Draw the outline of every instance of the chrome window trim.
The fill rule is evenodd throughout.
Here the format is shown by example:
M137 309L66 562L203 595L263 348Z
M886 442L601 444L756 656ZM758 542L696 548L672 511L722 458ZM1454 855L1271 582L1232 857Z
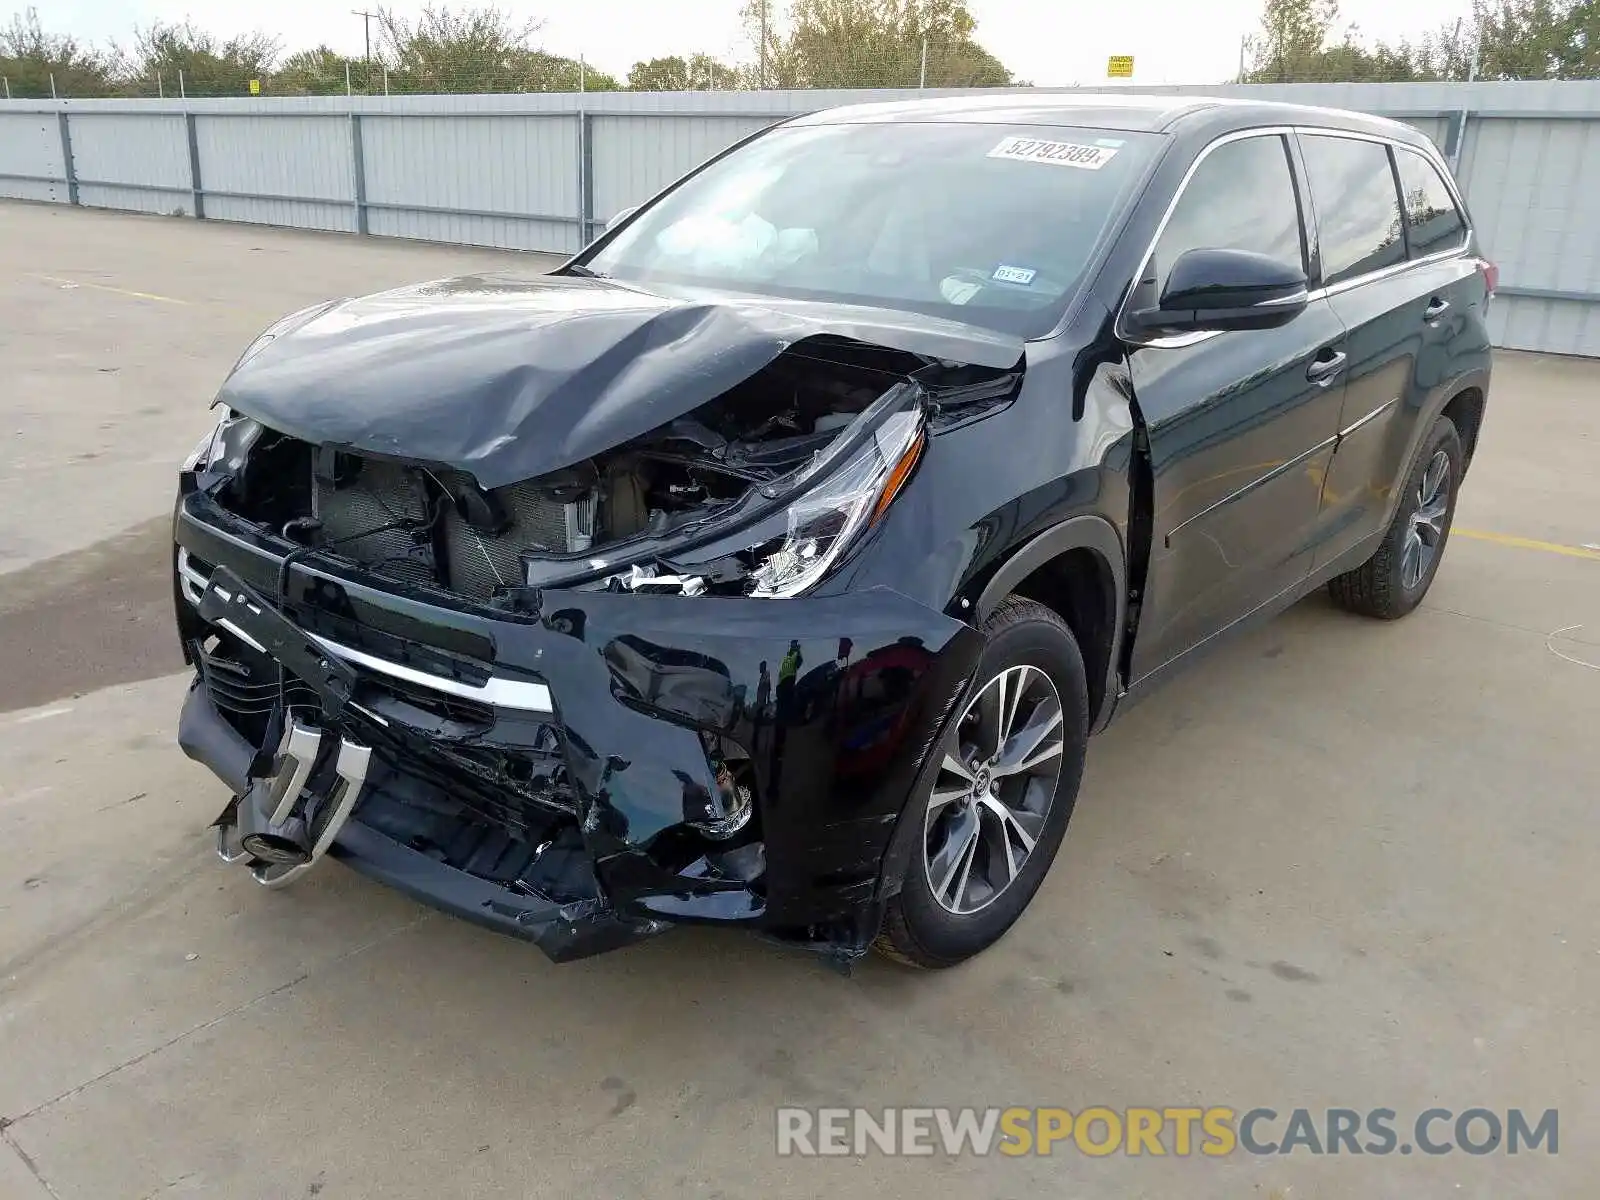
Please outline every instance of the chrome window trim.
M1138 280L1142 278L1159 242L1198 168L1214 150L1233 142L1260 136L1329 136L1376 143L1388 147L1411 150L1424 158L1440 172L1462 218L1464 228L1461 244L1449 250L1395 264L1335 284L1309 290L1308 303L1430 263L1465 256L1476 234L1457 181L1432 143L1424 134L1425 146L1419 146L1388 136L1330 127L1294 125L1270 125L1237 130L1219 136L1203 148L1183 176L1141 258L1117 312L1115 328L1120 338L1136 346L1154 348L1180 348L1195 345L1220 335L1220 331L1206 331L1142 338L1130 331L1128 320L1133 290Z
M304 630L306 635L327 651L355 666L437 692L498 707L530 712L554 714L550 689L543 683L515 680L493 675L481 686L439 676L381 658ZM187 549L178 549L178 571L184 598L198 608L202 593L209 582L208 578L191 565ZM261 653L267 652L258 642L229 621L223 620L219 624Z

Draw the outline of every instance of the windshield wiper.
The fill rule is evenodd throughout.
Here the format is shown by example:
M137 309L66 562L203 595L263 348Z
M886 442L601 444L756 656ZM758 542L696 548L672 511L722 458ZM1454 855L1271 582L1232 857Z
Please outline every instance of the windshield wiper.
M563 273L569 274L585 278L604 279L609 277L583 264L570 264L564 268Z

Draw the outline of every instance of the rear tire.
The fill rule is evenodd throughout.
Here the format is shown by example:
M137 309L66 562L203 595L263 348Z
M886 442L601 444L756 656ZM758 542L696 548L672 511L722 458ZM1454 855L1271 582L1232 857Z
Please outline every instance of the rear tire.
M1340 607L1359 614L1382 619L1397 619L1411 612L1425 596L1441 562L1453 519L1463 463L1462 443L1453 422L1442 416L1428 433L1404 482L1399 505L1382 543L1366 563L1328 582L1329 594Z
M1055 612L1034 601L1008 596L981 627L988 639L963 716L950 727L936 751L945 765L927 790L911 797L903 819L918 822L918 836L900 893L890 899L875 947L891 959L920 968L948 968L984 950L1005 934L1034 897L1056 854L1070 819L1081 779L1089 725L1086 678L1082 657L1072 632ZM1053 769L1053 784L1043 775Z

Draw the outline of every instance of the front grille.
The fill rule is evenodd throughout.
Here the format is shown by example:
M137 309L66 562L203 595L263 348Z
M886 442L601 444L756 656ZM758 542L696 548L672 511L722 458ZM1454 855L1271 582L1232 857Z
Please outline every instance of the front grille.
M277 665L222 631L198 645L195 657L202 680L212 700L222 712L240 717L264 716L271 711L278 698ZM285 673L284 697L291 707L317 706L320 702L315 691L291 674Z

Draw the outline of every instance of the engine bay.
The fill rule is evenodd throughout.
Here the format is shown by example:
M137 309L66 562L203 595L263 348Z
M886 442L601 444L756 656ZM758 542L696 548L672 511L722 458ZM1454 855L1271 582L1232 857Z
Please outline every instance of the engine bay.
M252 443L226 461L217 496L228 509L323 554L346 559L399 583L435 587L481 602L565 575L590 573L614 560L621 571L586 581L588 586L748 594L751 560L695 582L612 552L630 542L653 546L662 538L671 541L776 485L818 459L866 411L898 385L913 384L924 398L973 392L972 382L1009 382L1007 374L932 362L924 357L826 336L797 343L753 376L682 417L613 449L538 477L490 490L465 471L308 443L259 426Z

